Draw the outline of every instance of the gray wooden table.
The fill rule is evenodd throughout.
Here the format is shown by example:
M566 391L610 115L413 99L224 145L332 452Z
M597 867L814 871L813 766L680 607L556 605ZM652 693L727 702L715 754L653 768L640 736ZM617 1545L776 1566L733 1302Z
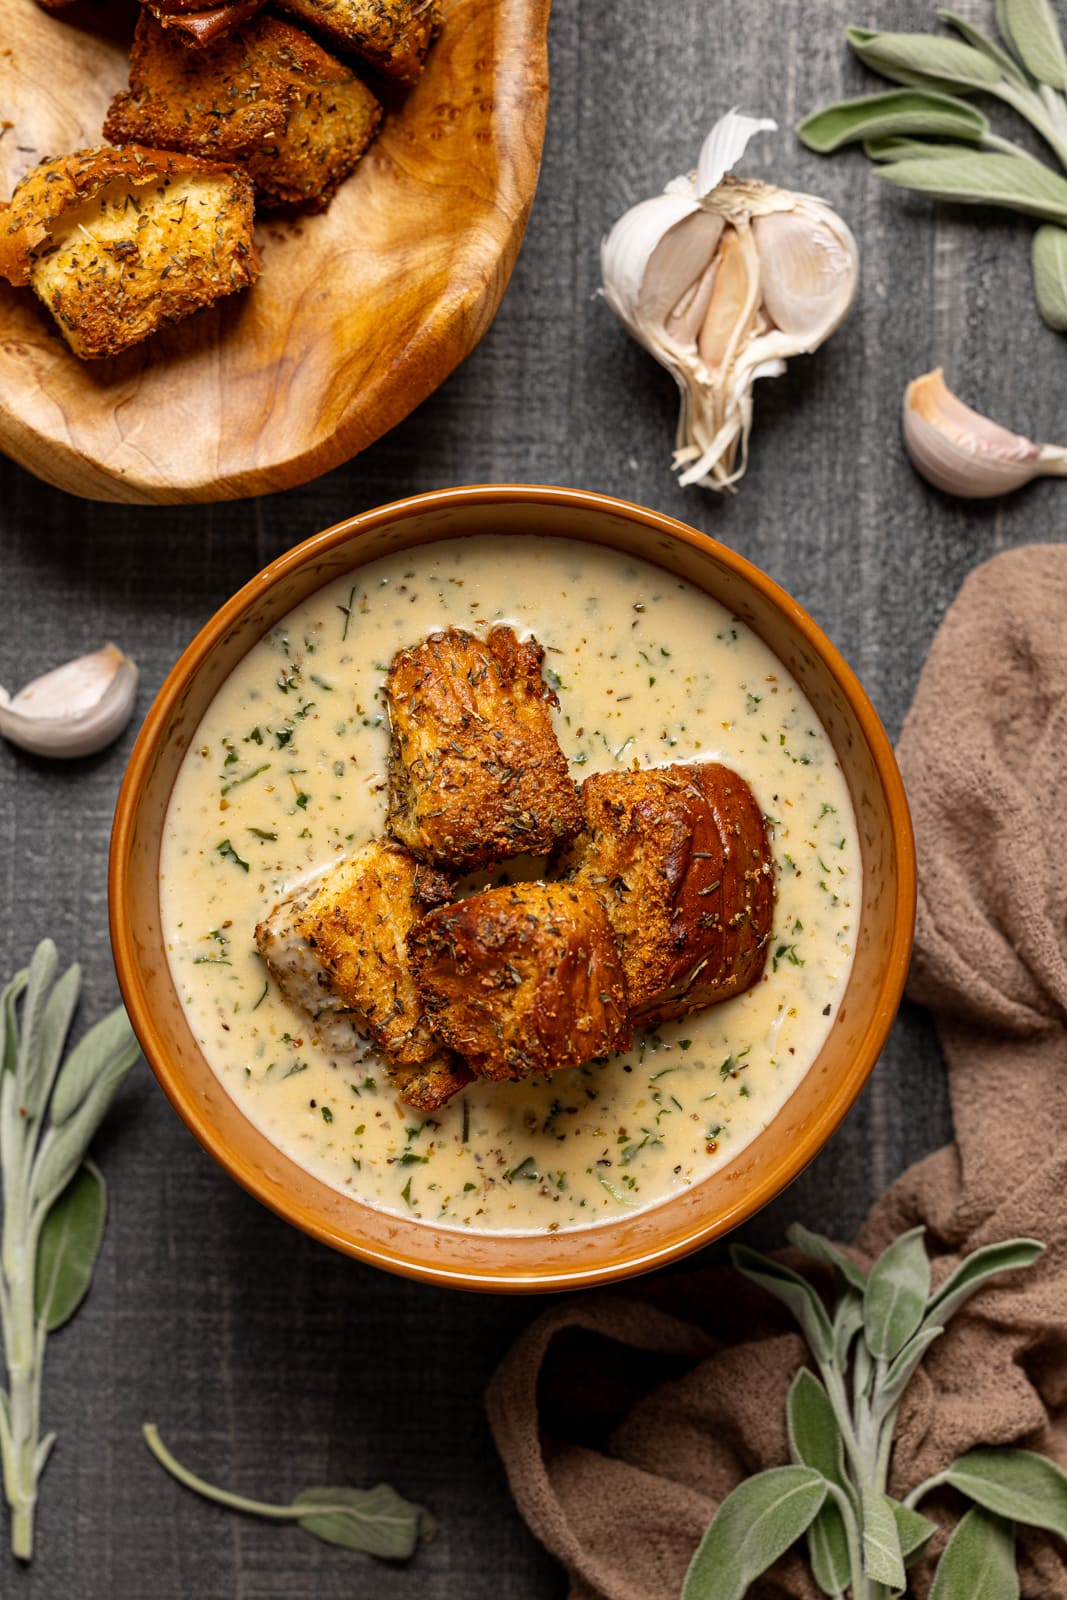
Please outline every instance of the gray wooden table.
M726 540L788 587L846 653L895 737L936 625L969 569L1002 547L1060 537L1063 488L1047 482L990 507L960 505L926 490L904 461L896 418L905 381L941 362L964 395L1024 432L1063 440L1065 344L1039 322L1030 297L1027 224L937 208L878 186L859 155L821 162L798 146L789 128L813 104L873 85L840 44L845 21L927 26L933 9L915 0L887 0L868 13L854 0L557 0L551 35L552 101L542 177L525 246L500 315L476 354L414 416L361 458L307 487L257 502L188 509L123 509L71 500L0 460L0 682L10 686L113 637L141 663L141 714L177 654L217 605L275 554L346 515L417 490L470 481L515 480L580 485L642 501ZM219 1600L358 1596L461 1600L562 1596L564 1579L513 1512L483 1414L484 1383L537 1301L470 1297L406 1283L334 1255L261 1210L192 1142L142 1065L128 1083L97 1151L111 1186L111 1216L95 1286L82 1314L49 1345L44 1424L61 1429L39 1507L39 1554L28 1572L0 1555L0 1585L7 1595ZM622 332L597 298L599 237L621 210L691 164L709 121L732 104L777 117L785 132L759 140L746 170L827 196L857 231L864 269L860 302L832 344L759 392L750 474L732 501L676 488L667 465L676 404L672 383ZM134 728L114 750L64 768L0 749L0 974L12 971L46 932L85 967L84 1020L115 1000L106 921L106 849L113 806ZM847 1237L888 1180L951 1133L941 1064L926 1017L906 1005L881 1064L846 1125L794 1188L745 1230L754 1243L776 1244L792 1216ZM281 1497L309 1484L389 1482L433 1507L442 1531L410 1570L389 1570L301 1535L220 1512L183 1492L151 1462L139 1440L149 1418L193 1466L248 1493ZM992 4L960 0L967 14L983 21Z

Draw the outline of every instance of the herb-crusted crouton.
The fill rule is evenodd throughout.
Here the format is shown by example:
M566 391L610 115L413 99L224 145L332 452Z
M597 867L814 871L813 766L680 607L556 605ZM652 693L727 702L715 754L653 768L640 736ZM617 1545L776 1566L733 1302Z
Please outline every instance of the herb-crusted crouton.
M552 725L550 708L559 702L540 674L544 651L535 639L520 641L509 626L497 626L483 639L453 626L395 654L384 686L392 733L389 825L391 832L421 859L468 870L523 853L544 853L578 830L581 806Z
M761 811L747 783L737 773L715 762L591 775L580 788L585 827L556 863L572 882L595 890L603 901L621 948L633 1021L647 1027L738 995L758 981L764 969L773 916L774 884L770 848Z
M253 240L253 190L248 175L179 154L132 145L120 151L102 146L41 163L19 184L10 203L0 210L0 274L14 284L29 284L52 313L74 353L88 359L115 355L169 324L255 281L260 262Z
M427 1028L407 958L406 935L423 913L449 899L452 889L445 875L420 865L406 852L389 843L372 841L318 880L277 906L254 932L260 953L287 1000L310 1013L325 1041L350 1050L362 1034L380 1048L401 1098L422 1110L434 1110L471 1079L469 1072L443 1049Z
M340 182L352 171L375 133L382 113L374 95L356 76L299 29L270 15L258 15L236 35L199 51L190 51L146 13L137 24L131 58L130 87L113 100L104 125L105 136L119 144L132 141L181 151L222 163L243 163L253 180L260 204L324 207Z
M630 1039L626 992L619 949L602 903L594 892L578 884L523 883L484 891L427 914L408 934L408 946L417 984L432 1029L446 1043L463 1054L475 1074L488 1079L518 1079L580 1064L609 1050L628 1047Z
M413 83L422 72L427 53L441 22L441 15L434 0L278 0L279 9L322 36L330 45L344 53L354 53L383 76L405 83Z

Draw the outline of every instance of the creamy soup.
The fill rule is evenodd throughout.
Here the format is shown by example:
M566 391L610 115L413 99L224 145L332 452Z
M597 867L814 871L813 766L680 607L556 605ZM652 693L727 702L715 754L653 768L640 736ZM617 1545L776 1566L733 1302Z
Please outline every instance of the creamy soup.
M389 1212L463 1230L556 1231L621 1217L664 1201L731 1159L772 1119L806 1072L833 1022L850 972L860 901L860 859L849 793L828 737L792 676L749 629L703 592L651 565L593 546L547 538L501 536L448 541L375 562L317 592L250 651L208 709L179 774L169 806L161 864L161 904L170 965L191 1027L217 1076L246 1115L287 1155L327 1183ZM473 1085L431 1117L402 1106L372 1049L340 1053L317 1041L309 1017L289 1006L267 975L253 942L254 925L296 886L385 829L388 731L382 686L393 651L452 623L480 632L500 620L543 642L547 678L559 694L556 728L576 782L594 771L708 758L730 765L749 782L766 816L773 844L777 900L765 976L749 993L637 1037L632 1050L536 1081ZM529 862L506 870L530 875Z

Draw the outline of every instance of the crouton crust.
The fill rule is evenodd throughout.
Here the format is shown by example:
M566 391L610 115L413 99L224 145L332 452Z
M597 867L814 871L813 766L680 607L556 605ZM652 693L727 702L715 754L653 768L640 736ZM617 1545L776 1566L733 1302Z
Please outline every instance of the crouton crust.
M746 781L726 766L709 762L590 776L580 788L585 829L559 856L555 866L569 881L596 890L603 902L621 948L633 1020L645 1028L744 992L761 978L772 928L774 885L770 848L762 813Z
M472 1070L484 1079L517 1079L580 1064L609 1050L626 1048L631 1040L620 952L603 906L596 893L578 884L524 883L487 890L427 914L408 934L409 956L430 1026L439 1038L463 1055Z
M10 202L0 209L0 275L15 285L27 285L42 244L46 246L64 213L94 198L100 191L115 180L124 180L133 189L167 184L178 174L231 175L230 169L179 153L151 149L132 143L121 150L102 145L44 161L26 175L17 186Z
M137 24L131 56L130 87L114 98L104 123L105 136L119 143L133 141L182 151L215 161L244 163L253 180L260 204L324 206L339 184L350 173L376 132L382 111L375 97L350 69L333 58L300 29L269 15L256 16L240 33L202 51L191 51L145 12Z
M421 859L468 870L523 853L544 853L576 831L582 821L577 793L551 722L551 708L559 702L540 674L544 651L534 638L521 642L509 626L497 626L483 640L454 626L395 654L384 685L391 730L389 829Z
M354 52L383 76L405 83L413 83L422 72L428 50L441 23L441 14L434 0L278 0L279 8L323 37L342 52Z

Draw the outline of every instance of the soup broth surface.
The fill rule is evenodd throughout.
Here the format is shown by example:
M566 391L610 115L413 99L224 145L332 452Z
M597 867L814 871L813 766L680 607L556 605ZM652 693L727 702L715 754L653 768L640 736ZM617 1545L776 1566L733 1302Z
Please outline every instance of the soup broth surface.
M161 858L161 904L169 961L191 1027L215 1073L246 1115L286 1155L327 1183L391 1213L459 1229L552 1232L614 1219L657 1204L731 1160L771 1120L807 1071L833 1022L849 976L860 900L860 861L851 801L831 744L801 689L760 639L704 592L649 564L598 547L553 538L496 536L447 541L377 561L315 593L247 654L203 717L170 799ZM298 885L385 829L389 732L381 687L393 652L451 624L482 633L500 621L545 646L545 675L560 697L555 725L576 782L593 772L705 759L723 762L746 778L769 822L775 868L776 910L764 978L745 995L635 1037L634 1049L532 1082L476 1083L431 1117L402 1106L372 1048L340 1054L317 1041L309 1016L290 1007L267 975L254 943L254 926ZM510 863L480 883L537 875L544 863Z

